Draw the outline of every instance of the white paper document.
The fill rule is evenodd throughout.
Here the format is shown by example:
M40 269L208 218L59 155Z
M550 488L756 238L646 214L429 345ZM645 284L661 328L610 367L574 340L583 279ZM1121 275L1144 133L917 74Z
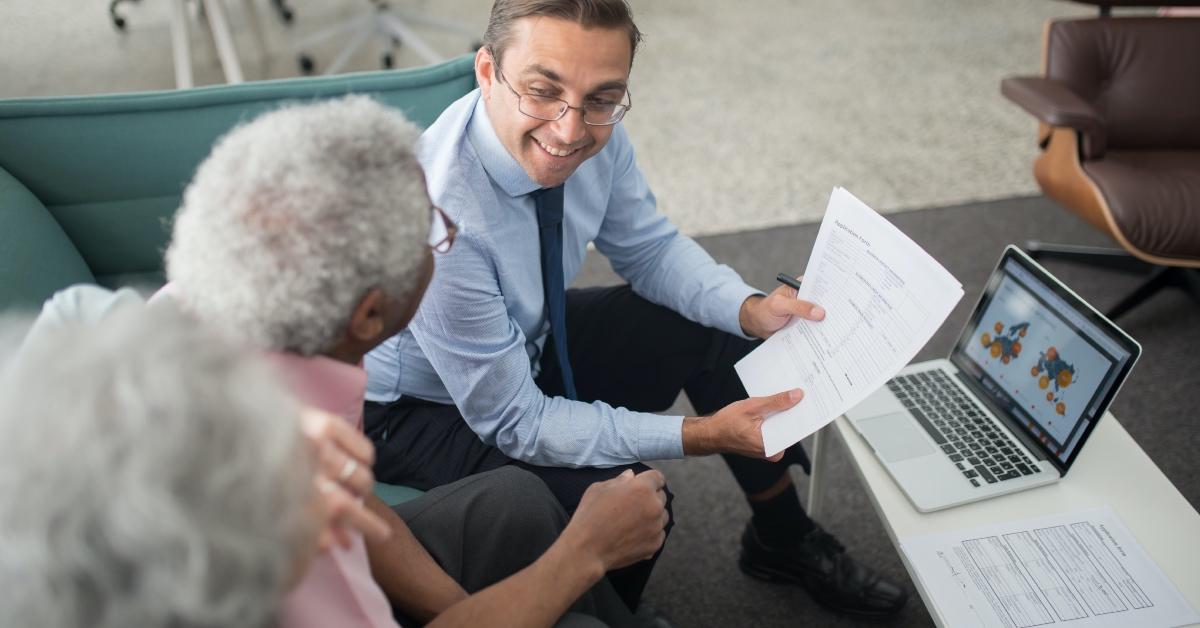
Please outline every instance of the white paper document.
M1019 628L1060 625L1075 628L1114 627L1172 627L1200 622L1200 618L1109 507L901 540L900 547L916 579L925 591L927 603L936 608L944 625L960 627Z
M793 408L766 418L762 428L766 454L772 456L813 433L867 397L903 368L929 340L964 294L960 283L923 249L876 212L842 188L834 188L805 272L798 298L818 304L827 311L823 322L795 320L737 363L736 370L750 396L764 396L795 388L804 389L804 399Z

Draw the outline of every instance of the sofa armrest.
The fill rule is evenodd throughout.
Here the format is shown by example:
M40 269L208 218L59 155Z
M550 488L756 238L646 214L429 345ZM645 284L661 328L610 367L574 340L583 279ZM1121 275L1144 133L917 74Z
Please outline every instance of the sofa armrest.
M16 309L36 310L43 302L57 291L70 285L81 283L95 283L95 278L77 249L45 206L28 188L4 169L0 167L0 311Z
M1009 77L1000 82L1002 94L1044 123L1052 126L1071 128L1079 132L1082 137L1081 147L1084 159L1094 159L1102 156L1106 148L1106 132L1103 119L1097 110L1061 82L1041 77Z

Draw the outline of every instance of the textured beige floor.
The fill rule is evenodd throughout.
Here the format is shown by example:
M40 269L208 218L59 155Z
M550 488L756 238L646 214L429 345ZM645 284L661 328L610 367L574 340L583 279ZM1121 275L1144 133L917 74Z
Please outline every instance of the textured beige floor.
M626 121L638 148L640 162L658 195L661 207L689 234L713 234L819 219L831 187L842 184L882 212L1035 193L1028 165L1034 153L1032 120L998 95L998 82L1006 75L1038 71L1041 25L1051 15L1090 15L1088 8L1051 0L757 0L750 2L707 0L633 0L636 17L647 39L635 63L632 85L635 106ZM105 0L0 0L0 97L39 96L173 88L174 80L164 0L143 0L125 5L129 32L119 33L109 25ZM295 0L297 23L285 29L263 0L227 0L248 79L296 75L297 67L289 42L366 7L365 0ZM482 32L490 0L395 1L399 4L463 22ZM191 30L198 85L222 81L212 44L196 24ZM432 35L430 41L448 56L467 51L467 39ZM378 68L377 56L362 53L353 68ZM331 61L337 45L312 51L320 64ZM419 63L406 53L401 62Z

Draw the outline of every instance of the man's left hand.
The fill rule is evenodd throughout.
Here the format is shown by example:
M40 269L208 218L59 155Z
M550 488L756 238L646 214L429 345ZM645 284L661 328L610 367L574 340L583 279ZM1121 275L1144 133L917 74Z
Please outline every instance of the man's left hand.
M745 335L766 339L789 323L794 316L809 320L820 321L825 317L824 308L810 302L796 299L797 291L790 287L781 285L765 297L761 295L753 295L744 301L739 312L739 322Z

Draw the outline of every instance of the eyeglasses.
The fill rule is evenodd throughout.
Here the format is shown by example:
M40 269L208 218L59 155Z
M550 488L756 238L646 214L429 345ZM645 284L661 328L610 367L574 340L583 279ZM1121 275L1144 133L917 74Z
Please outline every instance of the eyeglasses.
M431 209L431 225L427 244L430 249L438 253L446 253L451 249L458 231L458 226L440 207L434 206Z
M574 109L582 112L584 124L595 126L608 126L618 123L631 107L631 96L627 89L624 97L625 103L619 103L600 101L586 102L581 106L573 106L561 99L550 96L517 92L504 77L501 70L497 64L496 69L497 78L518 98L518 108L521 113L532 118L545 121L556 121L562 118L568 110Z

